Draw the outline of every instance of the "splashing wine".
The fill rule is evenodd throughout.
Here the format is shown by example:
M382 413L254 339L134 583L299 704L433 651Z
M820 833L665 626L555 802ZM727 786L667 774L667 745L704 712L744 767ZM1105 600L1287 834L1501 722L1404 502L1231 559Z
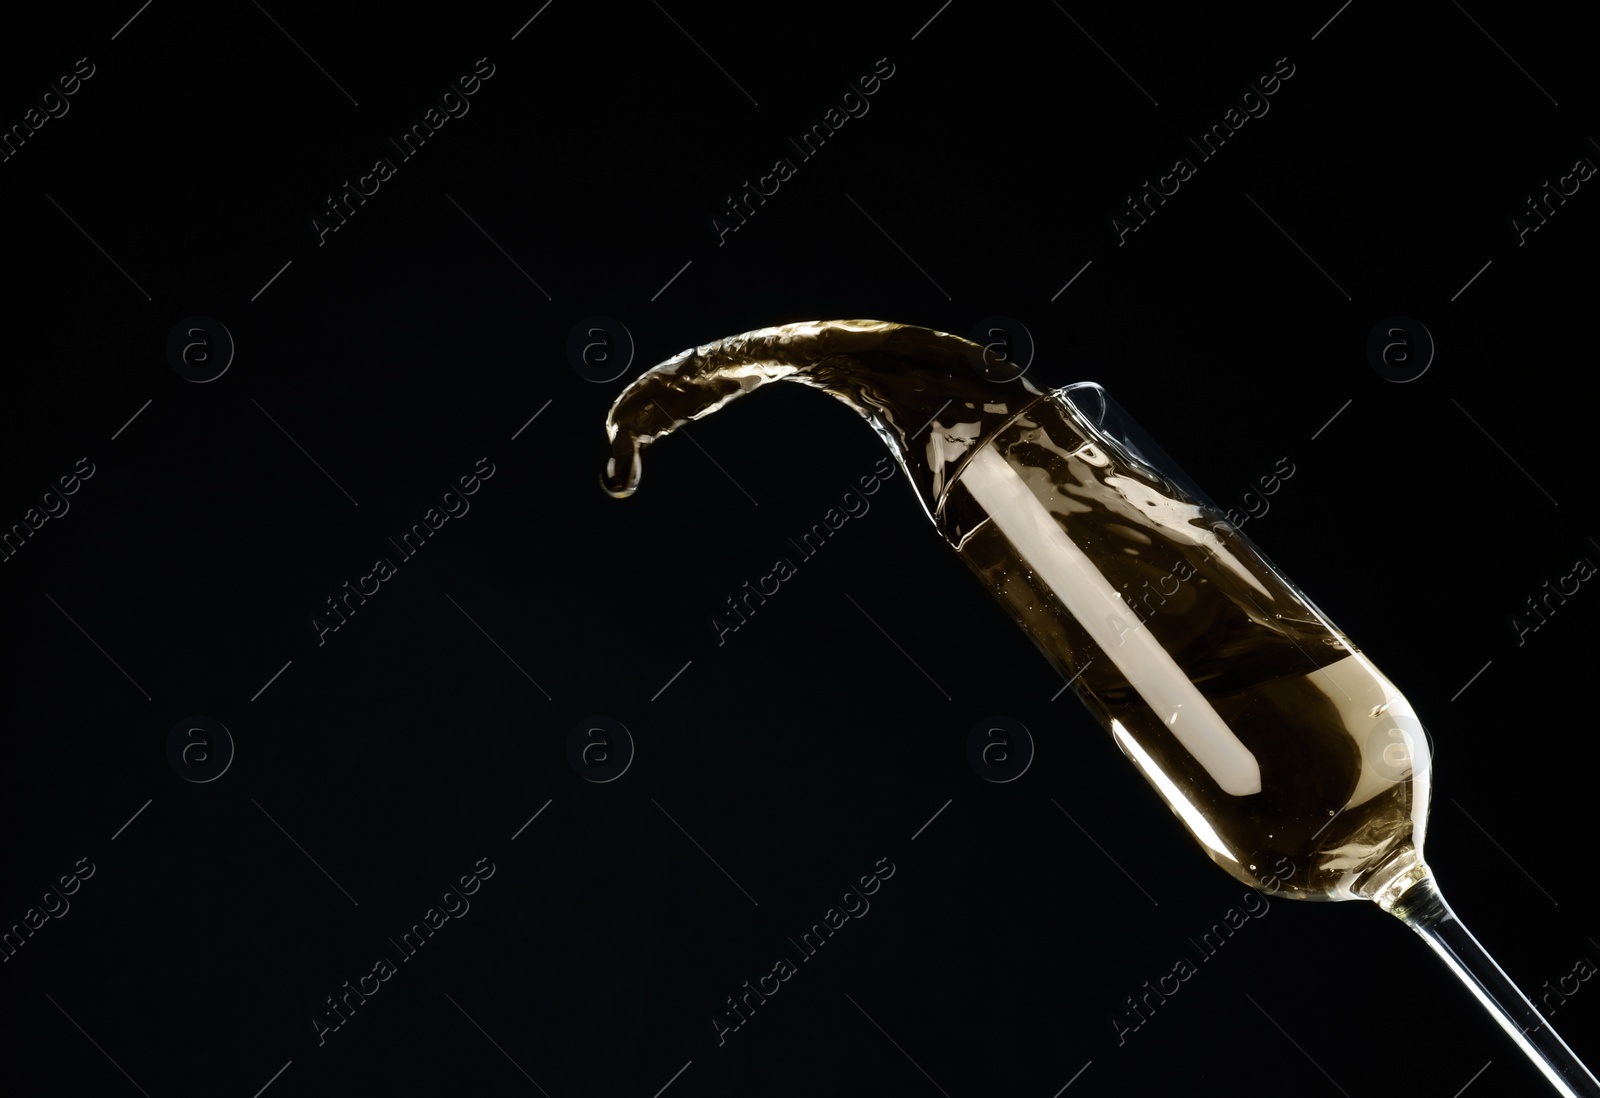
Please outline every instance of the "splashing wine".
M644 447L770 382L786 379L822 390L861 414L898 459L936 529L1049 660L1216 863L1240 881L1297 899L1373 901L1421 934L1561 1094L1600 1097L1600 1085L1447 906L1423 857L1432 763L1421 723L1401 692L1330 621L1148 443L1140 444L1108 428L1123 415L1096 384L1043 392L1024 378L1005 383L987 379L979 346L942 332L879 321L826 321L761 329L685 351L640 376L617 398L606 424L612 451L601 482L620 499L637 490ZM1270 873L1283 857L1296 868L1287 881Z

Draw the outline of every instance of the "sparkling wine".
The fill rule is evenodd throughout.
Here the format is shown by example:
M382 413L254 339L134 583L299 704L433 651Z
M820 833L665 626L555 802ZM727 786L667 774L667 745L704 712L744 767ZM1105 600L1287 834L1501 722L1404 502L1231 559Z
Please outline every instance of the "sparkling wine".
M685 351L634 380L614 403L606 425L612 452L601 481L612 496L628 497L638 485L645 446L771 381L790 380L827 392L864 417L896 456L935 527L1061 674L1215 862L1244 883L1305 900L1369 898L1416 930L1562 1096L1600 1098L1598 1081L1445 904L1422 855L1432 769L1426 734L1406 699L1318 609L1153 448L1124 425L1098 385L1042 393L1025 378L995 382L978 345L944 333L882 321L810 321L749 332Z
M1397 870L1420 842L1428 804L1428 746L1414 712L1396 688L1229 523L1102 434L1066 398L1054 393L1037 399L968 457L935 515L940 532L1016 620L1217 863L1245 883L1300 898L1341 899L1363 895L1377 869Z
M619 397L608 427L613 450L604 481L611 495L628 496L639 483L642 449L686 421L703 417L771 381L789 379L827 392L866 418L896 453L940 533L1001 602L1217 863L1244 882L1288 896L1335 900L1367 895L1418 863L1428 804L1428 750L1419 720L1397 689L1211 505L1197 500L1092 423L1064 392L1044 393L1026 381L997 383L981 367L981 348L943 333L874 321L833 321L760 330L685 351L642 376Z

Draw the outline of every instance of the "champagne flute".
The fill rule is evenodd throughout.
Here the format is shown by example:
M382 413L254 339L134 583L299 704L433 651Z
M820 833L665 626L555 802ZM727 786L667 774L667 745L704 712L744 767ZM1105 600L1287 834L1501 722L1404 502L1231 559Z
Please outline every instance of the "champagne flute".
M1295 899L1372 901L1407 924L1426 941L1561 1094L1600 1098L1600 1084L1459 920L1440 892L1422 853L1431 791L1431 761L1424 727L1402 693L1138 429L1097 384L1042 391L1025 378L997 381L983 347L943 332L878 321L824 321L761 329L687 350L643 374L619 395L606 422L612 453L601 482L613 497L630 496L639 483L645 446L771 381L790 380L828 392L864 417L899 460L932 523L1078 695L1215 863L1245 884Z

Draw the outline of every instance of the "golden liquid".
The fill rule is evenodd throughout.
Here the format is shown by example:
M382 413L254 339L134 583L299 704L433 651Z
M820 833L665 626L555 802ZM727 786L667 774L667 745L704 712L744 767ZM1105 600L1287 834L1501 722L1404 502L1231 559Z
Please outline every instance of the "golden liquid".
M895 455L943 536L1019 624L1217 863L1246 884L1295 898L1393 900L1402 873L1418 870L1428 804L1430 759L1422 726L1400 692L1216 510L1195 500L1097 428L1061 392L1043 394L1026 380L1001 384L978 367L983 349L947 333L877 321L811 321L749 332L685 351L636 379L618 397L606 422L611 451L601 482L612 496L627 497L638 486L645 447L773 381L792 381L826 392L865 418Z
M1427 807L1428 757L1421 726L1397 689L1234 529L1209 507L1189 501L1172 485L1093 429L1071 405L1053 395L1034 404L996 434L990 445L1022 486L1080 550L1122 601L1115 625L1101 627L1098 641L970 490L974 461L958 474L937 515L943 534L1073 688L1220 866L1247 884L1299 898L1349 899L1380 883L1372 871L1420 846ZM1260 792L1233 794L1183 744L1116 660L1134 630L1145 630L1169 659L1169 670L1190 682L1259 767Z

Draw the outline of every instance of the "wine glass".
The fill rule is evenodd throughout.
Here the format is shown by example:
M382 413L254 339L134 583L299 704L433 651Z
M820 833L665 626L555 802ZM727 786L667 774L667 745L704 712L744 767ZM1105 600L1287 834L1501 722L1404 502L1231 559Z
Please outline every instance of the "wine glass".
M1600 1097L1600 1084L1458 919L1441 894L1423 855L1432 763L1424 727L1402 693L1225 516L1095 383L1042 392L1025 377L1004 380L983 347L943 332L877 321L825 321L761 329L685 351L642 375L617 398L606 423L612 451L602 483L613 496L629 496L639 483L643 447L773 380L792 380L827 392L861 414L896 455L939 533L1054 666L1216 864L1250 886L1299 900L1371 900L1419 933L1561 1094Z

